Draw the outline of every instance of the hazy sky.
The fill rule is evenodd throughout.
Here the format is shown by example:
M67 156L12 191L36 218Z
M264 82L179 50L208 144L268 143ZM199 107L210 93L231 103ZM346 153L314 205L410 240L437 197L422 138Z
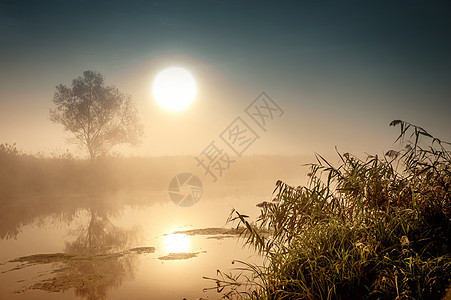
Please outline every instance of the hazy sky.
M451 140L451 5L449 1L236 1L232 0L172 1L72 1L68 0L42 1L2 0L0 6L0 142L16 143L19 148L32 152L62 151L68 147L61 126L51 123L48 117L56 84L68 84L85 70L96 70L104 75L107 83L131 95L137 104L146 134L142 145L135 153L149 155L198 154L212 141L220 142L220 135L239 115L261 137L246 150L246 154L260 153L305 154L333 152L336 145L340 151L377 152L390 148L398 131L387 126L394 119L402 119L419 125L443 140ZM183 111L169 112L158 106L150 94L152 80L159 71L170 66L186 67L198 82L198 94L194 103ZM244 110L264 90L284 112L283 116L274 118L265 132L253 124Z

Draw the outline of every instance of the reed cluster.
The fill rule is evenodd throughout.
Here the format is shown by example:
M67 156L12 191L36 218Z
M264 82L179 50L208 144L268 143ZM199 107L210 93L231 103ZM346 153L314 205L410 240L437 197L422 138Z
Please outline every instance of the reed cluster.
M257 265L241 261L236 271L229 274L220 273L215 280L217 290L226 298L261 299L440 299L449 285L451 277L451 210L451 156L447 148L450 144L433 137L422 128L397 119L390 124L402 128L398 139L403 143L400 151L391 150L381 157L369 156L364 161L348 153L339 154L341 164L334 166L321 156L317 155L317 162L310 164L308 187L292 187L281 181L276 182L275 199L261 205L261 216L252 222L246 215L233 210L229 219L245 229L241 235L245 242L263 256L263 265Z

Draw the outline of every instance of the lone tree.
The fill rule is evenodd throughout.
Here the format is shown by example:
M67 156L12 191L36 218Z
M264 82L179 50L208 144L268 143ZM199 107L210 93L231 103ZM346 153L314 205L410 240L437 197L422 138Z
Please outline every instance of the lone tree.
M53 122L58 123L63 125L65 130L71 132L74 136L68 140L87 149L91 159L104 155L113 147L120 144L125 144L138 145L142 133L142 129L134 103L130 95L121 93L117 88L110 86L105 86L103 77L100 73L92 71L85 71L83 75L73 80L71 88L62 84L57 86L53 101L57 108L50 110L50 118Z

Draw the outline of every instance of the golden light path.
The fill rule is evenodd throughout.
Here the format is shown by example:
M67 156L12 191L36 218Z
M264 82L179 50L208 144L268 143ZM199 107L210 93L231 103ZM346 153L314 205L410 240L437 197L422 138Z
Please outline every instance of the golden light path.
M193 77L186 69L178 67L171 67L160 72L155 79L152 87L153 95L158 104L167 109L172 110L180 110L190 105L193 101L196 95L197 89L196 83Z
M190 246L189 237L185 234L169 234L164 237L164 242L165 248L168 253L183 253L188 252Z

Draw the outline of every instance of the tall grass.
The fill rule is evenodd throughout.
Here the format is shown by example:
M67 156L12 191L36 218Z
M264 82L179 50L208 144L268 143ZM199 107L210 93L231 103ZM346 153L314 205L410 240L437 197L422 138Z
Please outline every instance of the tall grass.
M389 125L401 127L399 139L405 147L398 151L391 150L381 157L371 155L364 161L347 153L339 155L341 162L339 166L334 166L321 156L317 155L317 162L310 164L310 179L307 187L292 187L279 180L274 191L275 199L261 205L261 216L252 223L247 216L233 210L228 221L235 221L238 227L247 228L241 233L247 244L264 257L263 266L242 262L237 272L228 274L219 273L219 277L214 280L218 291L226 298L273 299L440 299L451 280L451 219L451 161L450 152L446 149L450 144L433 137L423 129L398 119ZM428 141L428 147L421 146Z

